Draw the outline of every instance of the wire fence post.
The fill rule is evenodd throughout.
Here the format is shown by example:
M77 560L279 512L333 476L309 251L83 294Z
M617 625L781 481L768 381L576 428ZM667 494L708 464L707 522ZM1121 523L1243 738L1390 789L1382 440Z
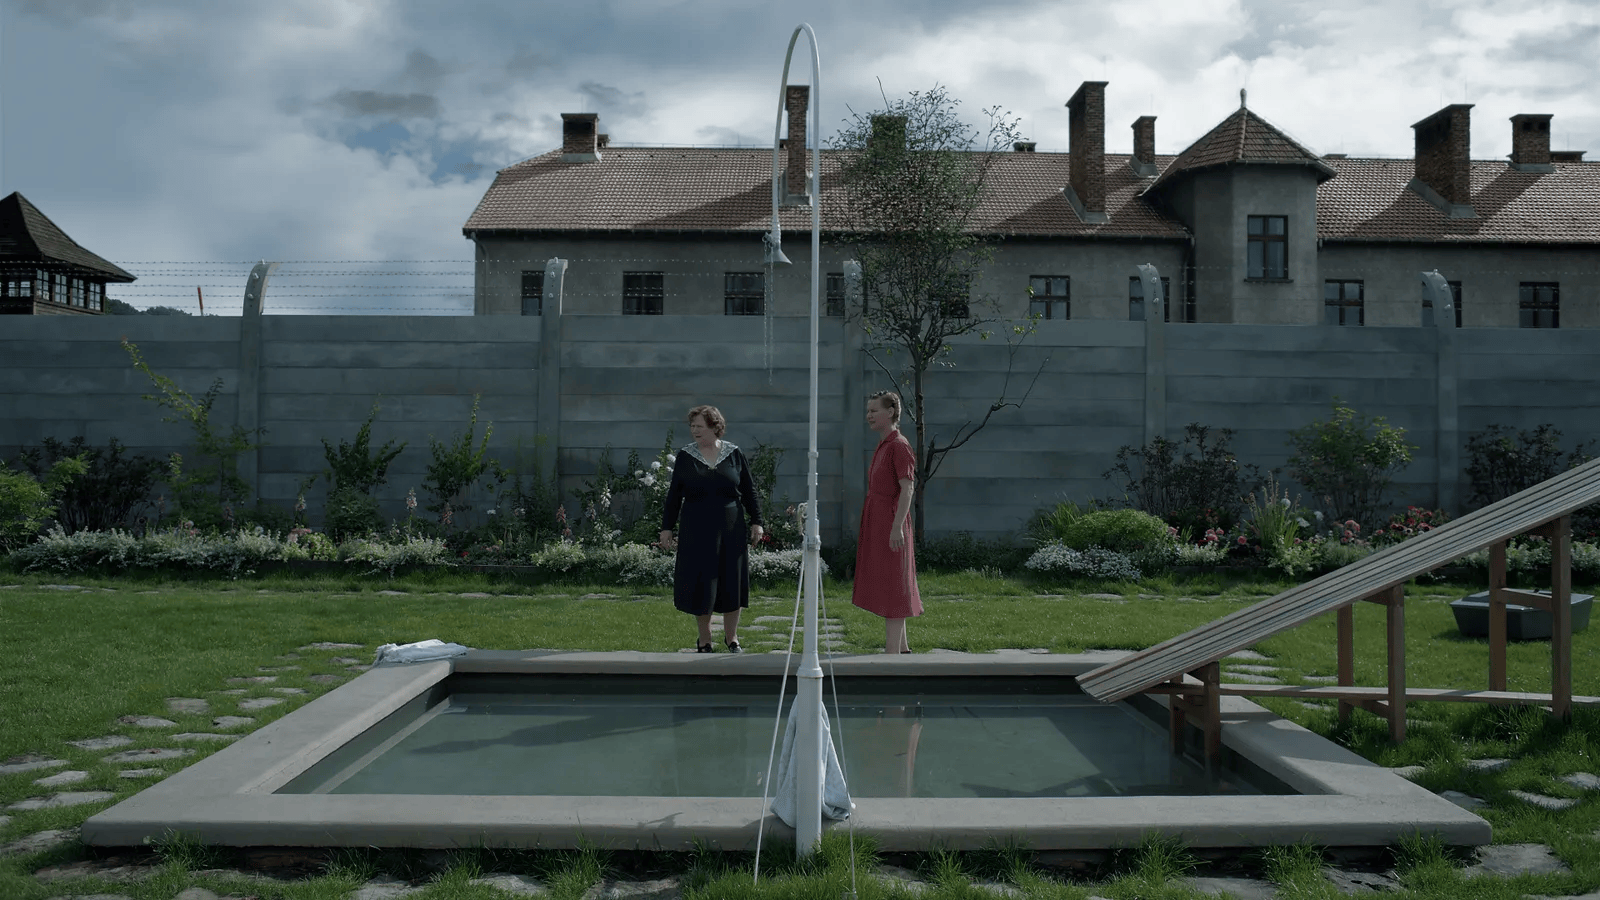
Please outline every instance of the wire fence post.
M1436 334L1436 486L1438 507L1453 515L1458 514L1460 474L1459 401L1459 379L1456 319L1453 294L1449 282L1436 270L1420 274L1423 299L1430 302Z
M238 460L238 474L247 486L248 495L242 499L253 509L261 495L259 482L260 462L259 440L261 395L262 317L268 279L280 263L260 261L253 268L246 284L239 330L239 347L236 422L251 438L255 446L241 454Z
M561 361L564 278L569 262L562 258L551 258L546 263L540 312L541 319L538 364L537 432L545 439L535 446L540 475L559 485L559 451L561 440Z
M1137 266L1133 274L1141 280L1143 292L1145 364L1144 407L1144 442L1147 447L1158 437L1165 438L1166 405L1165 305L1168 299L1164 296L1158 269L1154 264L1142 264Z

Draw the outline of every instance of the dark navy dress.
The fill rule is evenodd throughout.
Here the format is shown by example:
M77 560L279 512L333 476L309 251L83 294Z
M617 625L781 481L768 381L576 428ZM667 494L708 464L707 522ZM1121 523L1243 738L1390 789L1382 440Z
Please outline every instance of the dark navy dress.
M747 543L749 524L763 524L749 466L740 449L723 440L716 461L704 460L693 443L678 452L665 504L662 530L678 530L673 600L677 609L693 615L729 612L748 606L749 585Z

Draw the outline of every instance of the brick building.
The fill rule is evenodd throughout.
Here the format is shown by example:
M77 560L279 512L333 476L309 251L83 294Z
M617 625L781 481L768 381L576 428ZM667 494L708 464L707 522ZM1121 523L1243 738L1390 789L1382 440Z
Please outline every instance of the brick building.
M1410 160L1317 155L1244 105L1176 156L1155 153L1155 118L1145 115L1133 122L1133 154L1105 153L1105 82L1085 82L1069 101L1068 152L1042 152L1022 142L996 164L974 226L1004 238L974 293L999 299L1003 315L1085 319L1140 318L1144 304L1132 267L1153 262L1168 285L1168 320L1267 324L1420 325L1432 320L1418 285L1418 272L1438 270L1453 287L1459 324L1465 327L1600 327L1600 164L1582 161L1582 151L1551 151L1549 115L1512 115L1513 153L1508 161L1470 158L1470 104L1450 105L1413 125L1416 153ZM761 240L771 216L771 149L612 147L595 114L564 114L564 147L501 170L463 229L476 248L476 314L538 314L545 259L566 257L565 309L580 314L756 314L801 315L807 304L809 198L804 198L806 89L791 88L781 219L791 269L763 270ZM823 151L820 198L830 313L841 313L844 251L825 240L842 201L836 154Z

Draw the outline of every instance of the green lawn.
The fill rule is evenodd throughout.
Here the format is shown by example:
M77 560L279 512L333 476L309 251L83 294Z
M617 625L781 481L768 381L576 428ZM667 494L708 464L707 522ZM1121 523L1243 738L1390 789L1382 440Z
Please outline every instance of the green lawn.
M672 609L669 589L576 584L527 586L481 576L415 575L389 581L351 577L273 577L235 581L149 578L71 578L80 591L45 587L68 579L0 573L0 760L35 751L66 760L91 777L68 790L109 790L122 800L151 782L121 779L102 751L79 751L65 741L116 734L133 739L125 749L171 745L170 738L116 720L129 713L172 718L182 731L213 731L212 716L236 713L235 698L281 697L287 702L247 714L263 725L334 687L311 676L353 677L344 656L368 663L377 644L435 637L481 648L674 651L693 644L693 621ZM1474 881L1469 889L1443 849L1421 841L1397 853L1408 892L1436 899L1582 893L1600 887L1600 796L1555 813L1519 801L1509 790L1582 797L1558 777L1582 770L1600 775L1600 715L1581 711L1571 726L1554 723L1538 710L1498 710L1462 704L1414 704L1409 741L1393 747L1383 721L1360 712L1343 728L1326 707L1275 699L1264 704L1384 765L1423 764L1419 783L1433 790L1456 789L1487 799L1496 841L1549 844L1572 869L1572 875ZM980 652L1005 647L1043 647L1059 654L1094 648L1141 648L1271 596L1283 583L1216 576L1155 580L1136 585L1074 584L1047 586L970 574L921 576L926 615L911 624L911 646ZM751 893L748 859L698 853L646 861L595 853L458 854L425 896L443 898L497 897L495 890L466 884L480 871L524 871L542 878L557 895L579 897L604 865L640 872L663 867L683 875L696 897L837 896L848 884L848 850L830 843L807 871L794 868L791 849L763 853L763 886ZM1001 847L979 854L930 854L917 859L924 876L940 884L937 896L967 896L968 879L1009 881L1034 897L1190 896L1188 889L1165 880L1185 867L1184 850L1156 842L1120 855L1093 883L1064 883L1041 876L1022 849ZM194 873L219 860L201 848L163 847L168 862L160 878L135 885L74 884L71 892L118 891L142 900L168 900L189 884L265 897L338 897L376 871L421 874L415 854L349 853L325 876L285 886L243 886ZM1487 676L1487 644L1458 636L1447 602L1473 590L1465 585L1410 587L1407 609L1408 684L1433 687L1483 687ZM1256 646L1291 676L1334 674L1334 618L1327 616ZM1255 869L1278 882L1281 896L1332 896L1315 873L1322 857L1311 848L1289 848L1252 858ZM0 897L36 900L65 893L29 877L41 865L83 857L82 847L0 860ZM882 647L882 621L849 605L849 585L828 580L824 588L827 612L843 621L846 652L869 652ZM1384 677L1383 613L1364 603L1356 613L1357 682L1380 685ZM17 812L0 829L0 844L43 829L70 827L116 800L93 806ZM1549 690L1548 644L1513 643L1508 662L1510 690ZM1600 695L1600 627L1574 638L1574 689L1580 694ZM789 614L794 607L793 587L760 589L747 616ZM0 807L40 793L35 772L0 776ZM167 711L165 697L209 698L210 712L184 715ZM1466 769L1466 758L1511 758L1512 766L1492 774ZM194 756L151 766L172 772L216 748L194 744ZM361 649L299 649L315 642L360 643ZM227 678L274 675L272 684L227 684ZM877 883L862 881L860 897L880 895ZM866 867L869 842L857 840L858 860Z

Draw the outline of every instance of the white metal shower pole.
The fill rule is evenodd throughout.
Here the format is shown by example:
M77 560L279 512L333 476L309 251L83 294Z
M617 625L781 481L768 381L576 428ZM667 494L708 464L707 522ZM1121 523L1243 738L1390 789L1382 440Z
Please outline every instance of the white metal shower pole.
M803 563L804 615L803 655L797 674L796 705L799 711L794 756L797 766L795 816L797 858L813 853L821 835L821 809L826 771L822 724L822 673L818 651L818 604L820 584L820 533L817 502L819 358L820 193L820 153L814 148L811 153L810 194L811 218L810 325L810 379L807 496ZM811 51L810 136L820 147L820 61L815 33L809 24L800 24L791 36L780 83L778 110L774 134L772 182L772 227L767 239L769 261L788 263L781 251L779 164L779 141L784 118L789 70L795 45L803 31L808 37Z

